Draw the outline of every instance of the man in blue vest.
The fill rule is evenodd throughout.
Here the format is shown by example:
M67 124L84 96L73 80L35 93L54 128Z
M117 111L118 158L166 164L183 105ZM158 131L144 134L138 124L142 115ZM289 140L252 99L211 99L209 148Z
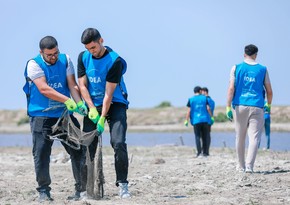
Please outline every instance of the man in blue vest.
M78 60L78 79L81 93L89 109L89 114L84 118L83 131L88 132L97 129L97 133L101 135L104 130L105 120L108 122L110 133L110 142L114 152L116 179L116 186L120 188L119 194L121 198L129 198L130 194L128 190L128 183L127 179L128 171L128 157L126 140L127 122L127 112L128 104L126 87L123 78L124 73L126 72L127 66L125 60L118 55L115 51L108 47L103 46L104 41L97 29L93 28L88 28L82 33L81 40L87 50L80 53ZM95 156L97 145L97 137L96 137L89 147L90 155L90 160L93 161Z
M66 107L71 112L77 111L81 114L86 115L87 109L82 100L75 79L74 67L68 55L59 53L58 44L55 38L51 36L46 36L40 40L39 46L40 48L40 54L28 61L25 71L26 84L23 88L27 97L27 109L30 119L30 123L33 140L33 153L36 177L36 180L38 184L37 190L39 193L39 201L53 201L50 194L51 186L50 188L51 181L49 169L51 150L53 144L53 140L50 140L49 135L52 134L52 126L56 123ZM73 172L76 183L75 186L76 191L81 191L81 174L79 168L84 161L83 157L82 150L75 150L63 143L66 150L70 154ZM78 127L79 125L76 119L71 114L71 118ZM73 99L69 98L71 94Z
M210 107L208 103L207 97L201 94L201 87L197 85L194 89L194 96L190 98L189 99L187 105L188 109L185 122L184 121L185 126L189 126L188 125L189 118L191 124L194 128L195 137L197 150L196 157L200 157L202 156L206 157L209 156L209 131L208 120L208 116L209 114L212 119L212 113L210 109Z
M212 116L214 116L215 102L209 95L208 92L209 92L207 87L203 87L201 91L203 92L201 93L207 97L207 100L212 114ZM211 126L213 125L214 121L214 117L211 117L208 113L208 123L209 135L208 146L210 149L211 139Z
M256 156L264 125L264 92L266 91L267 102L265 108L270 112L273 94L268 72L266 67L260 64L255 61L257 57L258 49L255 45L250 44L250 45L245 46L244 53L244 61L241 63L232 67L230 75L230 80L228 89L227 100L226 114L229 120L235 119L236 143L236 148L238 159L237 170L249 173L252 173ZM247 132L249 137L249 143L247 155L245 160L245 143ZM233 113L231 108L233 108Z

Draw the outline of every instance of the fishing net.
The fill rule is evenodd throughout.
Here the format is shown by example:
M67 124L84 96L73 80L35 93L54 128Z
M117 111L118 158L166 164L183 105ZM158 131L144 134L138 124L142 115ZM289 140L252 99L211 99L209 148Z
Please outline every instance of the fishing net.
M87 183L86 187L87 193L88 198L103 198L104 194L103 184L105 183L103 171L102 150L102 136L98 134L97 129L90 132L84 132L74 124L66 108L56 123L52 128L52 134L48 136L51 139L60 141L66 144L72 148L78 150L81 148L81 145L86 146L86 154L87 176ZM88 146L91 144L95 137L98 137L98 142L95 160L91 160Z

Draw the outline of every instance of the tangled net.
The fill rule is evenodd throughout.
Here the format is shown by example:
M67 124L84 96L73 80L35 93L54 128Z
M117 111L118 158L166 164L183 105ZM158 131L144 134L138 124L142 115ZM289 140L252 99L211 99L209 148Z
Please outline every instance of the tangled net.
M67 109L65 109L60 117L56 123L52 128L52 134L48 136L52 140L57 140L62 142L66 144L75 150L79 150L81 147L81 145L86 146L86 154L87 176L87 183L86 187L87 193L88 198L98 199L103 198L104 194L104 190L103 185L105 182L103 171L102 150L102 136L95 130L88 132L84 132L79 128L75 125L71 118ZM91 161L90 159L90 155L88 146L91 144L95 137L98 137L98 143L95 160Z

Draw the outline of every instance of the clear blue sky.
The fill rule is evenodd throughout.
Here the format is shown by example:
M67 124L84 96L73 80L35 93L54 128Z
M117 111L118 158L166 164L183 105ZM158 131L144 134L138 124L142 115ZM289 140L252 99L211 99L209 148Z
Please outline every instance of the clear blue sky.
M224 106L226 102L226 96L230 70L233 65L243 60L243 50L245 45L252 43L259 47L258 62L267 66L274 91L273 105L290 105L290 67L288 62L290 54L290 0L239 0L235 1L227 0L142 0L138 1L128 0L108 0L104 1L88 0L81 1L63 0L52 0L48 1L30 0L25 1L15 0L2 0L0 4L1 11L0 16L1 35L0 66L1 72L0 91L2 96L0 102L0 109L15 109L26 108L26 100L22 88L24 82L23 71L27 60L37 55L39 51L38 43L41 38L47 35L53 35L58 40L60 51L69 54L72 59L76 70L78 53L85 49L79 40L84 29L88 27L95 27L100 31L104 40L104 45L110 46L128 62L128 68L125 79L129 93L130 108L149 108L157 105L164 101L169 101L175 107L185 106L189 97L193 94L193 87L197 85L208 87L211 97L215 100L217 105Z

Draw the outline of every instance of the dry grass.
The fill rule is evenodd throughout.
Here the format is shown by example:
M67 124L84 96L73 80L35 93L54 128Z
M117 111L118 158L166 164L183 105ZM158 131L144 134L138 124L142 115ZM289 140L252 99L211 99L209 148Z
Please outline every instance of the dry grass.
M129 131L162 131L160 132L169 131L181 131L187 129L183 126L183 122L187 111L187 107L168 107L164 108L136 109L129 109L128 112L128 119L127 119ZM28 124L18 126L17 123L26 117L26 110L0 110L0 132L29 132L29 128ZM272 131L290 131L290 126L288 126L290 119L290 106L272 106ZM213 127L212 126L213 131L229 131L234 129L234 124L229 122L224 123L215 123ZM225 113L225 106L218 106L215 110L215 116L219 113ZM81 121L82 117L76 114L77 118Z

